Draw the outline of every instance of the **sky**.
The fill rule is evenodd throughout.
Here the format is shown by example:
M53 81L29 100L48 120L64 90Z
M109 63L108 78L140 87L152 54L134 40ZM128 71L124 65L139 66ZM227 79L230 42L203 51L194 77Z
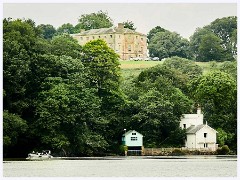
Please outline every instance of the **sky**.
M123 22L128 20L133 22L138 32L146 34L153 28L157 26L160 26L168 30L176 32L185 38L189 38L198 27L202 27L209 24L216 19L229 16L237 16L237 3L147 3L146 1L142 3L91 3L3 3L3 18L7 18L10 17L14 19L19 18L29 18L35 21L36 25L43 24L51 24L56 28L65 23L69 23L76 25L79 18L82 14L89 14L101 10L108 13L108 16L113 20L115 27L119 22Z

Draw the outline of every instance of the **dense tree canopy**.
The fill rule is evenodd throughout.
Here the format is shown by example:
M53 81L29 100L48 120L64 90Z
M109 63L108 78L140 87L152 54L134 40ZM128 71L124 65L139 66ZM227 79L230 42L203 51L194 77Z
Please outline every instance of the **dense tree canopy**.
M107 12L99 11L97 13L85 14L81 15L78 21L79 22L76 26L75 29L76 29L80 32L81 29L88 30L92 29L107 28L113 26L113 22L111 18L108 16Z
M150 56L153 57L159 57L159 59L168 58L168 57L177 56L185 58L191 58L191 53L189 48L189 44L188 40L183 38L178 34L174 32L164 31L166 32L159 32L157 33L150 39L148 47Z
M237 30L237 17L233 17L229 16L231 17L226 17L219 19L214 20L210 25L205 26L202 28L197 28L193 35L190 38L190 42L191 50L193 51L195 59L198 61L210 61L214 60L219 61L234 60L234 58L236 58L237 53L236 49L237 45L237 38L236 34Z
M57 31L56 30L52 25L48 24L41 24L36 27L41 31L42 35L45 39L50 39L55 35Z
M50 149L58 156L97 156L109 154L118 154L123 129L135 129L144 135L144 147L180 147L184 144L185 132L179 128L179 122L182 114L191 112L196 104L201 104L205 120L218 131L218 141L221 146L225 144L236 150L237 108L237 61L227 61L222 63L212 62L207 73L190 60L189 42L178 34L170 32L158 26L150 31L148 35L151 56L157 56L161 58L168 57L162 64L145 70L137 70L140 74L129 77L124 83L120 67L119 56L102 40L90 41L82 47L68 34L72 32L73 26L68 23L63 25L57 31L50 25L42 25L36 26L33 20L14 20L10 19L3 19L3 139L4 157L24 157L32 150ZM191 39L191 50L197 58L208 60L223 60L228 59L230 52L235 53L236 39L235 18L230 18L214 21L209 28L198 29ZM83 15L77 26L80 29L108 27L112 26L112 20L103 11L87 15ZM230 33L220 32L226 28L227 22L232 22Z

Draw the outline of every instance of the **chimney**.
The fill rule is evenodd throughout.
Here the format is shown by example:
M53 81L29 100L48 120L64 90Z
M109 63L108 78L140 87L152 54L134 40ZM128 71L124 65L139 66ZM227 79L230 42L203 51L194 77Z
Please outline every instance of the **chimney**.
M201 107L199 105L197 109L197 114L201 114Z
M118 23L118 27L119 29L123 29L124 28L124 24L122 23Z

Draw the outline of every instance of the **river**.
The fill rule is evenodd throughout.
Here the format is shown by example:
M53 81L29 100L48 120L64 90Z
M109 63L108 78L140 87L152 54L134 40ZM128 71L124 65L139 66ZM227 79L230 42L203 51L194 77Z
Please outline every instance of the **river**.
M52 160L44 161L3 161L3 176L6 177L237 177L237 160L236 156L234 157L197 156L185 157L177 157L129 157L113 158L115 157L103 158L89 158L63 159L56 158Z

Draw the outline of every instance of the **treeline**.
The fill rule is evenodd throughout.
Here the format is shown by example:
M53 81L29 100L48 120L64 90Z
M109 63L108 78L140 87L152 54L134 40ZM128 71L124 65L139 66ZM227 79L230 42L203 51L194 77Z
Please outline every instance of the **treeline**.
M232 61L236 60L237 56L237 16L231 16L215 20L208 25L201 28L197 28L189 40L184 38L177 33L176 32L172 32L159 26L152 28L147 35L148 43L149 55L152 57L158 57L160 60L169 57L176 56L202 62L215 61L219 62L228 61ZM41 24L37 26L42 32L42 37L49 39L53 38L53 37L64 33L71 34L78 33L82 30L86 30L113 27L113 20L108 16L107 12L99 11L98 12L89 14L85 14L81 15L76 26L74 26L70 23L66 23L55 29L51 24ZM137 29L132 21L127 20L129 21L123 22L125 28L128 28L133 30Z
M222 145L227 144L231 149L236 151L237 122L236 113L237 102L236 83L237 79L236 62L225 62L219 67L212 66L212 71L204 76L201 68L192 61L178 57L170 57L161 65L145 70L131 81L123 81L119 65L118 55L101 40L92 41L81 47L75 40L66 33L56 35L51 38L46 38L42 29L31 20L21 20L3 19L3 139L4 157L26 157L27 153L33 150L50 149L57 155L70 156L87 156L113 154L120 154L121 137L125 129L134 129L144 134L144 147L180 147L184 145L185 132L179 128L181 114L195 112L197 103L202 106L205 118L210 126L218 130L218 143Z

